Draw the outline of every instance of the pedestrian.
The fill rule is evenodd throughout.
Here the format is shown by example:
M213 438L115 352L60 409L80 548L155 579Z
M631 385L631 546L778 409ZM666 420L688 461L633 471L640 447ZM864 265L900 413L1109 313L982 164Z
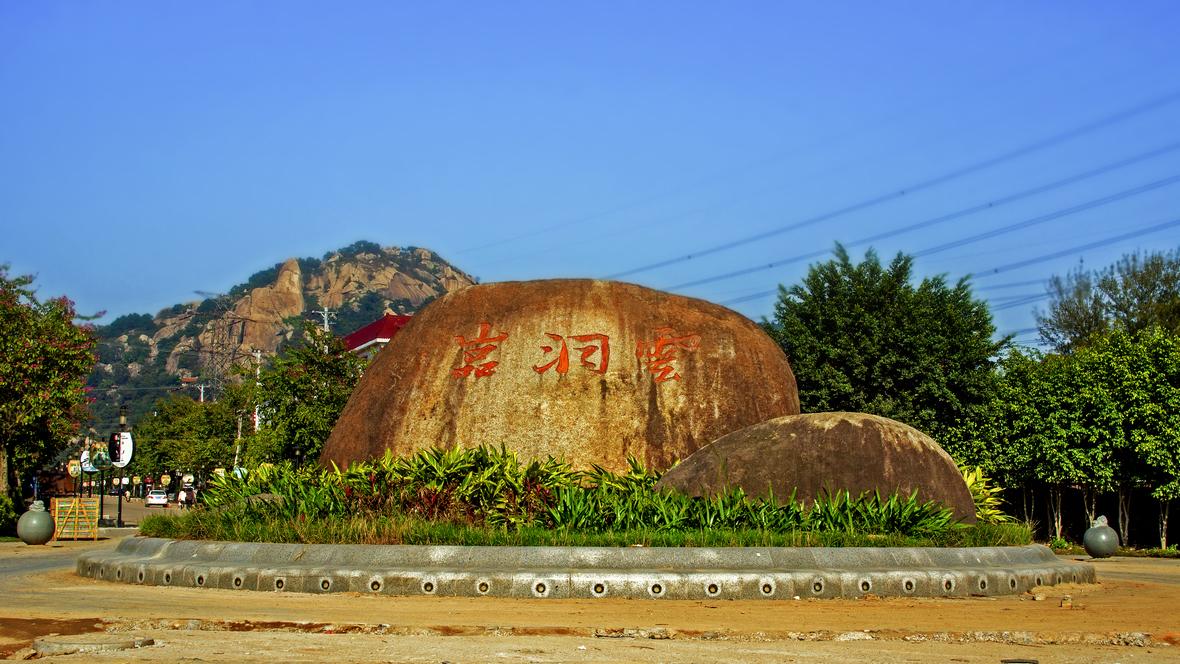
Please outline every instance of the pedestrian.
M182 489L177 493L177 498L178 506L183 510L186 506L186 492Z

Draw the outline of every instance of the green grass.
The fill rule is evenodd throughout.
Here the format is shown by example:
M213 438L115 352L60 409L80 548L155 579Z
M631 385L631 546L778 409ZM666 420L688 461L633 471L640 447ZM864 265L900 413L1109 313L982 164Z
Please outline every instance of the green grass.
M1128 549L1120 548L1117 555L1122 555L1144 557L1165 558L1180 559L1180 550L1173 546L1168 548L1136 549Z
M1167 548L1152 548L1140 549L1124 547L1119 547L1114 556L1180 559L1180 549L1172 546ZM1056 554L1074 556L1072 555L1084 556L1088 555L1083 546L1068 542L1053 547L1054 541L1044 543L1051 547Z
M1026 524L1009 524L961 526L930 537L905 536L898 534L865 534L841 531L805 532L776 532L748 529L718 529L675 531L650 529L599 532L526 526L515 529L458 522L432 521L410 516L347 517L320 519L293 519L267 515L234 513L197 509L180 515L149 515L140 526L140 534L162 538L288 543L387 544L501 546L579 546L744 547L767 546L800 547L943 547L1021 545L1031 543L1031 532Z

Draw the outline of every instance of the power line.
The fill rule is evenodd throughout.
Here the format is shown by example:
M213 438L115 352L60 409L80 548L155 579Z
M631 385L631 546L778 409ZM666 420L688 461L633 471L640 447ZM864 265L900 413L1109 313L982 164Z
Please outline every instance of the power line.
M735 240L705 248L692 253L608 275L605 279L615 279L668 266L696 258L721 252L862 210L949 182L994 166L1062 143L1175 102L1180 99L1180 91L1174 91L1140 104L990 158L985 159L900 189L875 196L851 205L780 227Z
M1171 220L1101 240L1032 258L1003 265L981 273L972 274L973 279L986 278L998 274L1029 265L1108 245L1124 240L1153 233L1180 225L1180 217Z
M744 296L723 301L718 304L727 306L753 300L761 299L770 295L777 293L779 289L774 289L759 292Z
M104 387L92 386L92 392L106 393L112 391L143 391L166 390L173 390L182 389L187 386L177 384L177 385L142 387L114 386Z
M1084 211L1180 182L1180 175L1175 175L1073 206L1011 224L1007 226L932 247L913 253L915 258L954 248ZM737 277L785 265L807 258L812 258L828 252L816 251L756 266L710 276L671 286L666 289L673 291ZM905 231L947 220L948 216L952 218L962 215L952 214L906 226ZM882 233L867 239L858 239L848 246L854 246L889 235L889 233ZM978 211L982 206L973 206L970 210Z
M1037 285L1046 283L1047 279L1035 279L1037 280L1032 280L1017 282L1012 282L1001 284L996 284L989 286L973 289L978 292L983 291L996 290L1033 285Z
M988 299L989 302L1002 302L1021 299L1038 296L1041 295L1038 293L1023 293L1015 295L994 296Z
M1154 233L1180 225L1180 217L1171 220L1141 228L1136 230L1108 237L1104 239L1076 246L1070 248L1007 264L969 275L973 279L987 278L1002 273L1030 265L1113 244L1129 239ZM737 298L723 301L718 303L725 306L763 298L777 293L779 289L772 289Z
M1024 297L1020 299L990 307L991 311L999 311L1019 307L1049 298L1050 294L1038 294Z
M1080 212L1095 208L1180 182L1180 175L1175 175L1136 187L1043 215L981 233L931 247L914 253L915 257L925 256L1026 228Z
M820 147L832 141L843 140L890 123L896 119L909 117L919 110L929 110L956 98L943 96L934 102L922 101L898 107L885 114L883 119L831 133L807 143L787 147L749 162L718 170L696 179L680 182L660 190L631 197L614 206L573 217L529 231L495 239L476 245L457 250L458 255L484 250L600 218L607 217L686 191L695 191L714 182L727 180L769 164L774 164L803 151ZM1013 67L991 71L990 76L975 81L993 85L997 83L1010 83L1014 80L1027 78L1044 64L1045 59L1032 64L1026 63ZM1059 58L1081 46L1091 47L1093 42L1089 38L1076 41L1057 51ZM1125 78L1129 71L1121 71L1115 74L1108 73L1098 81ZM700 212L702 207L691 211L671 215L665 219L686 216ZM712 209L726 203L707 205L704 209ZM1095 82L1091 76L1090 84Z

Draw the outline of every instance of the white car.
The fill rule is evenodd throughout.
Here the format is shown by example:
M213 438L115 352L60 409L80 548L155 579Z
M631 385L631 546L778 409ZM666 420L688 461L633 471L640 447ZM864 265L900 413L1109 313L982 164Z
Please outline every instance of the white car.
M169 503L168 497L166 492L162 490L152 490L147 495L145 499L145 507L158 506L163 507L167 507Z

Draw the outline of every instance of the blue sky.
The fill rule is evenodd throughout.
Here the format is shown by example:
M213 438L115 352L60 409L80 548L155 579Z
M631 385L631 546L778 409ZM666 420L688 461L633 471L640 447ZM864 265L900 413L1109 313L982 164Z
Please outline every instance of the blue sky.
M918 3L575 3L11 2L0 4L0 259L36 277L43 295L69 294L84 312L153 312L203 291L221 291L288 256L316 256L359 239L428 247L484 281L614 275L661 289L711 278L677 292L725 303L756 319L772 311L775 285L796 283L809 260L755 268L949 215L951 219L871 243L881 255L939 249L916 259L918 274L975 275L979 294L993 301L1000 331L1028 330L1044 279L1080 264L1100 268L1128 251L1170 249L1180 244L1180 224L1143 230L1179 218L1180 126L1180 8L1173 3ZM711 253L706 251L761 234L767 237ZM1023 222L1024 227L975 238Z

